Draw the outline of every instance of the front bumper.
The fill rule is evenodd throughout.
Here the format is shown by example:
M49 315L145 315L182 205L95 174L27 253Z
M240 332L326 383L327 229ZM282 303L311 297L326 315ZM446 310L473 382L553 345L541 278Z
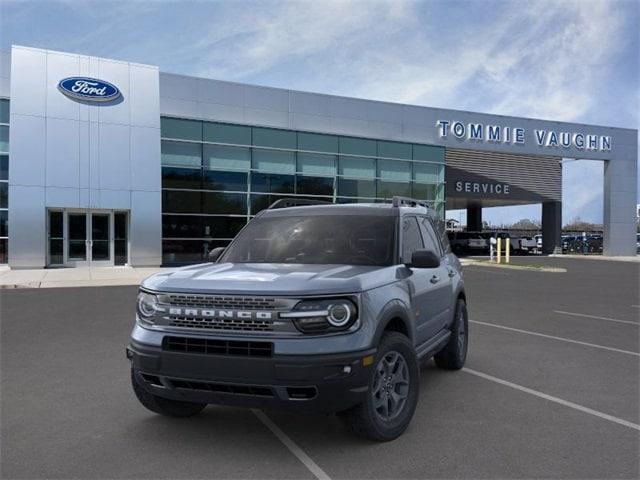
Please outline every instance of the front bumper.
M132 340L127 349L127 356L131 361L138 383L146 390L155 395L170 399L195 402L261 408L281 408L325 413L342 411L361 403L367 391L373 362L364 365L363 358L375 355L376 349L347 353L320 355L275 355L268 357L249 357L168 351L159 346L146 345Z

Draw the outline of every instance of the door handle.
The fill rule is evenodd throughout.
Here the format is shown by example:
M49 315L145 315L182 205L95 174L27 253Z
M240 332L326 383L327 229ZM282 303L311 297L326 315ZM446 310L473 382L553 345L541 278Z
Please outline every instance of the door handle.
M449 269L448 272L448 276L450 277L454 277L456 275L456 271L452 269Z
M434 284L438 283L440 279L437 275L433 275L430 280L430 283Z

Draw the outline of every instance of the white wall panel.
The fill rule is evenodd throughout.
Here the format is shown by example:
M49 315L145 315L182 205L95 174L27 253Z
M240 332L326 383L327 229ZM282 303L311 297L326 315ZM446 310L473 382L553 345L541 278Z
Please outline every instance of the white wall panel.
M100 188L104 189L129 190L131 185L130 180L130 127L125 125L102 123L99 126L100 149L99 150L99 162Z
M288 112L289 108L289 96L287 90L277 89L265 87L249 86L245 86L244 99L245 103L245 107L255 109L272 110L280 112Z
M9 222L10 226L9 259L10 265L25 268L39 268L44 267L46 254L45 189L41 186L27 186L11 185L9 192Z
M79 197L79 190L76 188L48 187L45 190L45 201L47 207L72 208L80 208Z
M159 86L157 69L141 66L131 66L130 73L130 84L129 101L131 112L131 125L158 128L160 127L160 118L158 114L159 108Z
M55 118L47 118L46 125L46 163L45 167L46 175L45 186L73 187L78 188L79 184L79 154L80 150L79 137L79 121L67 120Z
M242 106L244 103L244 85L234 83L205 79L197 79L197 96L190 99L215 104ZM163 73L160 77L164 77Z
M11 69L12 73L11 82L11 109L13 113L29 115L35 115L44 116L46 111L46 55L41 51L33 49L21 47L14 47L11 56L12 65Z
M11 113L10 122L10 156L9 179L10 185L19 185L44 186L45 181L46 130L44 117L19 115Z
M131 137L131 188L135 190L158 191L160 186L161 172L161 164L159 160L161 156L160 147L160 130L157 128L135 127L131 127L130 131Z
M131 194L130 190L112 190L102 189L100 192L100 197L97 208L106 209L120 209L127 210L131 208Z
M74 120L79 120L80 116L80 103L69 98L62 94L57 87L60 80L69 77L80 75L78 57L74 55L64 54L50 51L47 55L47 78L46 111L48 117L60 118Z
M130 92L129 86L130 80L130 70L129 65L123 62L119 62L99 59L99 74L97 78L111 83L115 85L120 89L122 96L121 100L113 104L97 106L93 107L99 111L99 121L102 123L115 123L125 125L129 125L131 121L130 109L131 105Z

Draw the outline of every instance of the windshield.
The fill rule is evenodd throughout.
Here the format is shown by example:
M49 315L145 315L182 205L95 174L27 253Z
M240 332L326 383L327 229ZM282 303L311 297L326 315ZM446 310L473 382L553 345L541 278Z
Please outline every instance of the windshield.
M220 259L221 262L244 263L286 263L363 265L384 266L393 264L394 252L395 216L339 215L314 215L316 216L274 217L259 217L250 221Z

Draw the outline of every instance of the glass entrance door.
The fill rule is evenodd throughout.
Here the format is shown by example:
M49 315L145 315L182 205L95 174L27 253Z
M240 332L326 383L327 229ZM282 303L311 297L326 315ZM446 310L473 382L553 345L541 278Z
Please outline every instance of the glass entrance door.
M48 215L48 234L47 257L49 266L66 266L70 267L91 266L104 266L123 265L128 262L128 212L60 210L49 210Z
M111 227L113 214L111 212L107 213L90 213L91 233L91 237L89 242L91 254L90 260L92 264L97 266L98 264L107 265L112 265L112 254Z
M87 251L89 240L87 233L87 213L69 213L67 215L67 261L64 263L74 266L83 266L88 264Z

